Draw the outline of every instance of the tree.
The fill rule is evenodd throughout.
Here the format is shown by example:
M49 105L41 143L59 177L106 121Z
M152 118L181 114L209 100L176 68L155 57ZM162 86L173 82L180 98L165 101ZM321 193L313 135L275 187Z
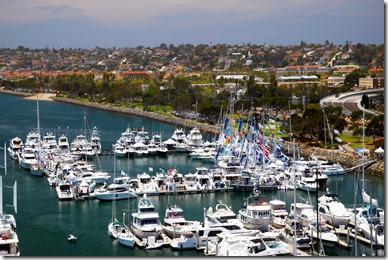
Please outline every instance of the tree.
M359 79L360 77L364 77L368 74L364 71L358 70L354 70L354 71L350 73L346 76L344 81L344 85L352 88L359 83Z
M370 104L368 95L364 94L363 95L361 100L361 104L364 108L368 109L369 108L369 104Z
M353 111L351 114L351 117L353 121L354 121L358 120L362 118L362 114L363 114L361 110L355 110L357 111Z
M380 115L376 116L373 116L367 125L365 130L365 134L369 136L373 135L374 136L384 136L384 115Z

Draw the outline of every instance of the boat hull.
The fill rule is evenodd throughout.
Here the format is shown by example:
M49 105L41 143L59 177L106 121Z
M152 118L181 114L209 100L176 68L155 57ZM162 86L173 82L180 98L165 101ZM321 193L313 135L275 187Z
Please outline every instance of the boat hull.
M131 198L135 198L138 197L134 194L130 192L124 192L122 193L95 193L95 198L102 201L103 201L122 200Z

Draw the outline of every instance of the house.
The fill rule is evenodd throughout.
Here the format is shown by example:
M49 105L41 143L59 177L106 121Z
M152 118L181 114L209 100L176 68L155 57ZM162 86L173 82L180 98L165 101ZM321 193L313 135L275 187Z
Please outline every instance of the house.
M384 79L383 77L377 78L365 77L363 78L359 78L359 88L364 89L380 88L384 88Z
M150 76L147 72L143 71L124 71L126 72L122 72L122 77L131 79L138 78L149 78Z
M329 76L327 79L327 83L329 87L338 87L344 84L345 78L346 77L340 76Z

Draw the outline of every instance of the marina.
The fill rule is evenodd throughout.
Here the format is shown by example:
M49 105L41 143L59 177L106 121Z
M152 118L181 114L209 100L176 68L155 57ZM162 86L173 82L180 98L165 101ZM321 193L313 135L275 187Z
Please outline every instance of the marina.
M232 252L223 251L232 233L221 239L225 242L196 243L195 250L179 251L168 249L182 242L181 238L170 238L161 232L159 239L145 241L133 238L137 246L131 249L123 246L116 240L111 241L106 233L114 204L117 217L125 213L127 217L137 211L139 201L146 195L152 202L161 219L169 205L178 205L190 218L204 223L204 228L225 228L220 226L207 226L204 216L205 210L223 203L231 206L230 212L236 215L232 222L244 229L244 225L239 221L241 206L256 187L269 202L275 200L283 201L285 210L289 212L290 207L297 197L298 202L310 203L313 211L317 206L317 192L321 197L327 189L338 194L338 197L347 209L354 207L354 185L343 185L357 182L357 175L346 174L345 169L336 164L337 173L333 173L334 166L330 164L331 172L325 177L321 172L318 179L314 176L319 174L305 169L315 169L313 165L306 166L307 160L295 160L294 168L278 168L265 159L263 165L247 168L248 182L244 182L244 170L240 173L237 169L243 169L227 158L214 169L215 150L197 151L210 154L210 159L199 160L190 154L200 148L194 138L186 142L179 138L176 131L178 127L148 120L89 109L85 109L83 115L79 107L51 102L40 102L40 117L38 125L43 136L42 148L60 145L68 156L54 155L50 158L40 152L40 142L34 143L35 131L25 143L25 136L29 133L22 129L35 129L37 119L35 113L37 103L32 100L20 100L20 105L25 108L18 111L17 115L2 117L0 127L8 127L7 134L1 137L2 143L15 144L10 151L14 152L20 142L16 136L25 144L32 143L31 147L37 151L24 155L26 159L36 154L37 160L46 158L44 170L38 162L24 164L25 168L29 168L31 164L38 164L38 169L30 172L17 163L13 152L8 158L8 175L3 177L8 181L17 180L20 193L24 194L33 192L35 196L20 196L20 209L17 215L21 254L35 255L56 255L59 251L48 248L40 252L36 246L37 241L31 241L31 235L25 229L27 225L41 235L42 239L61 246L59 250L65 255L191 255L226 255ZM154 142L156 134L162 141L174 140L176 148L166 154L159 154L143 156L130 155L128 151L135 147L121 143L125 155L120 157L114 151L117 140L121 133L128 128L128 122L135 128L150 132L149 141L146 137L141 143ZM359 255L366 251L372 254L375 250L371 243L352 245L351 238L356 237L351 230L346 229L346 243L339 239L339 235L343 236L345 231L340 227L332 232L342 249L325 248L325 255L354 255L356 249ZM100 189L120 192L119 188L130 189L134 196L115 201L103 202L96 197L101 195L91 185L101 185ZM371 197L379 201L379 205L384 205L384 186L379 179L366 176L365 189ZM264 234L252 234L252 248L260 248L268 244ZM287 225L279 218L276 222L280 229L269 228L270 219L264 231L279 230L271 241L282 241L282 227ZM6 110L9 103L20 99L16 97L0 95L2 109ZM289 242L284 242L284 251L268 252L268 255L292 254L293 249ZM91 126L95 142L88 145L84 138L90 136L85 129L86 122ZM65 179L46 169L60 168L69 173ZM219 137L203 134L204 143L213 144ZM71 233L73 243L62 245L62 241ZM200 227L191 236L192 241L199 240ZM41 210L37 211L27 207L29 203L39 206ZM55 162L48 166L47 161L61 161L63 167ZM245 243L243 238L233 234L233 239L240 239L241 243ZM362 204L362 198L357 194L357 205ZM119 182L118 178L123 178L128 177L128 182ZM123 219L122 224L129 226L129 219ZM89 239L95 241L94 246L86 244ZM47 175L39 177L39 168ZM192 128L181 130L189 135ZM358 240L362 242L368 240L357 235ZM80 136L82 126L86 134ZM80 149L72 149L78 142ZM186 237L185 243L189 244L190 237ZM268 203L268 216L272 208ZM258 243L254 238L265 239ZM248 247L246 254L253 254ZM314 234L312 228L306 234ZM24 119L15 121L14 116ZM59 144L53 143L52 135ZM265 174L254 174L264 170ZM344 223L333 223L339 227ZM133 236L127 234L126 241ZM98 126L99 136L94 126ZM111 186L112 182L120 186ZM78 171L85 174L74 174ZM275 202L272 205L283 205ZM156 146L148 146L153 150ZM193 209L194 204L199 210ZM93 249L99 248L98 253ZM318 215L313 212L312 217ZM299 169L296 175L295 168Z

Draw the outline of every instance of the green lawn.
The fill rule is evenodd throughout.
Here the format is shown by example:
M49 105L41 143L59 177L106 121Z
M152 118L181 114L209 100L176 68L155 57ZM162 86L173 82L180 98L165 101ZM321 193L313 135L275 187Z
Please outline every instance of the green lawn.
M342 139L343 143L347 143L354 149L358 148L362 148L362 136L355 136L342 134L338 137ZM366 148L372 151L373 149L374 151L373 137L365 136L364 140L365 142L365 148Z

